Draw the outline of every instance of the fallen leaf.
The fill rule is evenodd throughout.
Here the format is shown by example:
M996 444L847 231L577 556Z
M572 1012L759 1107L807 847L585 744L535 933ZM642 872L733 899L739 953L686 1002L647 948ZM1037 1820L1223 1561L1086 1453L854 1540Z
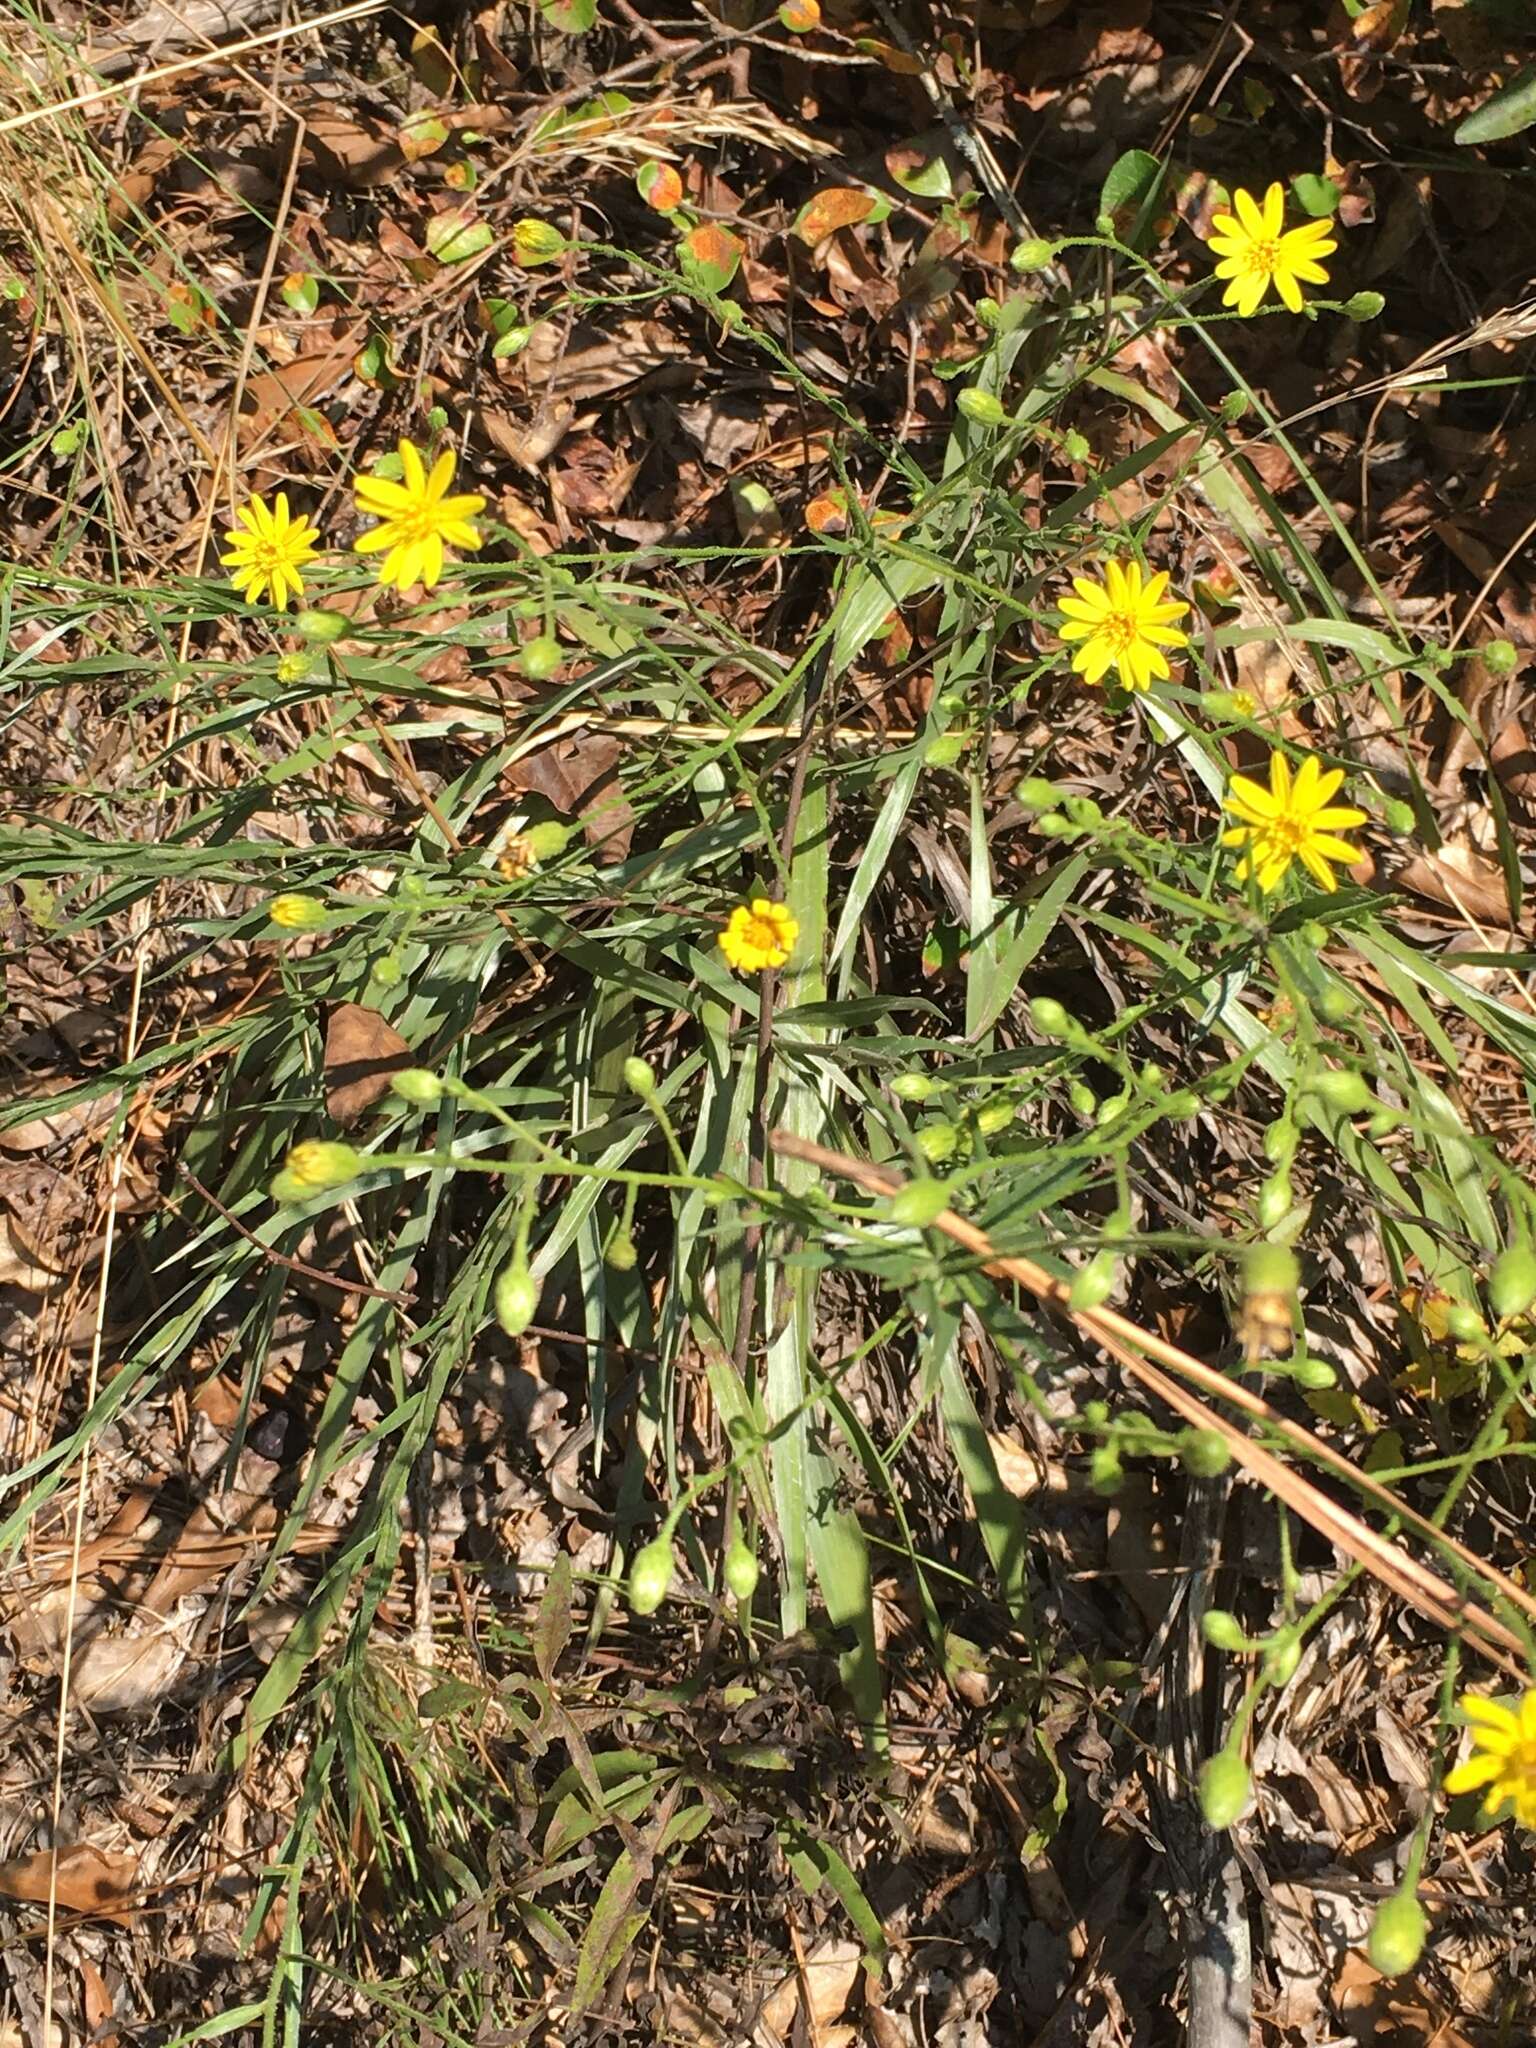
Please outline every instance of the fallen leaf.
M579 816L588 842L605 862L623 859L629 848L635 817L617 777L620 743L609 734L579 733L531 752L508 770L507 780L513 789L542 795L562 817Z
M0 1895L28 1903L46 1904L52 1882L59 1907L69 1912L88 1917L108 1919L129 1926L134 1916L130 1903L138 1870L134 1857L121 1851L103 1851L85 1842L62 1846L56 1851L42 1850L0 1863Z
M839 229L863 223L875 212L878 202L874 194L854 188L830 187L816 195L803 207L794 225L793 233L812 249Z
M78 1961L82 1982L82 2008L86 2033L92 2048L117 2048L118 2036L116 2029L107 2024L116 2016L113 1998L97 1967L88 1957L80 1956Z
M345 1003L334 1006L328 1018L323 1061L328 1115L338 1124L351 1124L388 1091L392 1074L411 1064L411 1047L378 1012L359 1004Z

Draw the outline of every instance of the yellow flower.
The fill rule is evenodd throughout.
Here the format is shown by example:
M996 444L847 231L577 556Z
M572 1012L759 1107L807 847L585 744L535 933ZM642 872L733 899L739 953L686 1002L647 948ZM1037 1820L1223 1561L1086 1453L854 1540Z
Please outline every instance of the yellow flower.
M565 236L559 229L531 217L523 217L513 224L511 239L515 260L524 267L534 267L561 260L570 245Z
M230 546L219 559L231 572L231 584L250 602L259 602L267 592L277 609L286 609L291 599L303 597L302 571L315 557L320 534L304 517L291 515L286 493L279 492L271 508L260 495L253 495L236 515L236 525L225 533Z
M1298 857L1321 888L1331 893L1338 887L1330 863L1348 867L1360 858L1359 850L1332 834L1364 824L1367 814L1351 807L1329 805L1345 779L1341 769L1324 771L1317 756L1307 756L1293 779L1286 757L1277 752L1271 755L1269 788L1239 774L1231 777L1226 809L1241 822L1222 834L1223 845L1246 850L1235 874L1240 882L1253 875L1264 893L1274 892Z
M1483 1795L1480 1818L1485 1825L1511 1814L1524 1826L1536 1829L1536 1690L1526 1690L1514 1707L1492 1699L1466 1694L1459 1703L1472 1728L1473 1753L1449 1773L1443 1784L1451 1797L1480 1789Z
M353 489L358 510L381 523L359 536L353 547L359 552L387 551L379 573L380 583L403 591L418 583L429 590L439 582L443 571L445 542L461 550L477 550L483 539L471 521L487 502L480 494L447 495L457 462L452 450L443 450L428 473L419 450L408 440L401 439L398 449L404 481L396 482L372 476L357 477Z
M783 966L790 956L798 935L798 922L784 905L762 897L736 907L719 939L719 944L730 966L739 972L750 973Z
M326 924L328 917L324 904L315 897L297 892L286 892L273 897L267 905L267 916L282 929L295 931L318 930Z
M1313 220L1289 231L1284 230L1284 192L1279 182L1270 185L1261 206L1245 189L1233 191L1234 212L1214 213L1209 247L1222 259L1216 266L1215 276L1229 281L1222 300L1245 318L1256 313L1272 282L1284 304L1293 313L1304 306L1300 282L1327 284L1328 273L1320 259L1337 250L1331 219Z
M1098 683L1110 667L1115 667L1123 687L1132 692L1146 690L1154 678L1167 678L1171 670L1162 649L1185 647L1189 637L1171 622L1189 609L1186 603L1163 596L1168 582L1167 572L1158 572L1144 582L1140 565L1133 561L1123 565L1113 559L1105 567L1103 584L1074 577L1075 596L1059 600L1068 622L1061 629L1062 640L1083 642L1072 656L1072 667L1089 683Z

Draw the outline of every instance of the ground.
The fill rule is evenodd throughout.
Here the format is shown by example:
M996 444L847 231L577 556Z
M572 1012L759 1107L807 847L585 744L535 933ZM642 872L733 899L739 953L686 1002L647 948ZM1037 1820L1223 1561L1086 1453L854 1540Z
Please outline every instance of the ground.
M5 1778L0 1814L0 2023L6 2041L915 2044L1513 2043L1536 2037L1528 1835L1507 1809L1444 1793L1469 1697L1530 1695L1536 1604L1526 1582L1533 1321L1532 607L1536 40L1522 0L1261 9L1053 0L1002 8L540 0L534 5L81 7L13 8L0 41L0 451L6 502L0 1312ZM1212 273L1270 191L1323 268L1254 308ZM365 543L432 466L461 505L442 550ZM313 527L290 592L231 578L276 509ZM1536 1759L1515 1743L1498 1784L1536 1797Z

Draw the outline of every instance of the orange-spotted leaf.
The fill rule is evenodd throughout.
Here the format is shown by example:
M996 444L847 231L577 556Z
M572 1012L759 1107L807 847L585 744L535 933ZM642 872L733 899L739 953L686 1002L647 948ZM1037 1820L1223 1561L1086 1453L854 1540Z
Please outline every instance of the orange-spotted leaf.
M679 246L679 262L684 276L699 289L718 295L726 290L737 274L744 252L744 245L734 234L717 224L705 223L694 227L684 236Z
M439 116L426 110L408 117L401 125L396 136L401 152L409 164L420 161L432 155L447 143L450 132L446 122Z
M819 0L783 0L777 11L778 20L787 31L796 34L806 34L812 32L820 25L822 12Z
M653 160L642 164L637 171L635 181L638 193L647 206L660 214L671 214L682 204L684 193L682 181L678 173L672 166Z
M840 485L811 500L805 508L804 521L807 528L813 534L841 533L846 530L849 520L847 492Z
M814 248L838 229L863 223L874 217L881 203L876 195L858 188L830 187L816 195L803 207L794 225L794 233L808 246Z

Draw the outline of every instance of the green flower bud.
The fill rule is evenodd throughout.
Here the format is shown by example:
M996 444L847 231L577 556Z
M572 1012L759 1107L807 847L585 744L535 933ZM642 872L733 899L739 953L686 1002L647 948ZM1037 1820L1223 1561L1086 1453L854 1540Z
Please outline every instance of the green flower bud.
M995 330L1000 324L1002 309L995 300L984 299L975 304L974 315L978 325L989 331Z
M1098 1428L1106 1427L1109 1422L1110 1414L1109 1404L1099 1399L1091 1399L1083 1404L1082 1417L1085 1425Z
M937 736L926 745L923 755L923 765L938 769L953 767L960 759L970 742L970 735L966 733L945 733Z
M1129 1096L1124 1090L1102 1099L1096 1117L1096 1125L1100 1128L1110 1125L1124 1114L1129 1105Z
M1326 1360L1308 1356L1297 1361L1291 1369L1294 1378L1303 1389L1318 1392L1330 1390L1337 1384L1337 1372Z
M1359 1000L1351 990L1341 982L1331 981L1318 994L1314 1002L1317 1015L1325 1022L1335 1025L1346 1024L1359 1010Z
M390 1084L393 1092L409 1103L424 1107L434 1107L443 1097L444 1087L441 1078L429 1070L418 1068L407 1068L393 1075Z
M507 1337L518 1338L527 1330L537 1311L541 1289L526 1265L519 1257L503 1268L497 1276L493 1290L493 1304L498 1323Z
M920 1073L912 1072L896 1076L890 1084L892 1093L901 1101L919 1103L931 1098L938 1085L931 1077Z
M1258 1200L1257 1215L1260 1226L1268 1231L1278 1225L1293 1207L1293 1192L1289 1173L1281 1167L1263 1183Z
M1499 1255L1489 1276L1488 1297L1495 1314L1501 1320L1524 1315L1536 1300L1536 1253L1527 1245L1512 1245Z
M1164 1106L1166 1116L1178 1120L1188 1120L1198 1115L1202 1107L1201 1100L1195 1092L1187 1089L1178 1089L1169 1095Z
M574 828L552 820L547 820L525 827L518 835L521 845L536 866L558 857L566 848L574 835Z
M746 1604L753 1599L760 1576L760 1569L757 1557L741 1536L737 1535L728 1546L723 1563L723 1577L727 1588L736 1601Z
M1301 1642L1294 1630L1285 1630L1278 1634L1265 1649L1263 1660L1263 1672L1275 1685L1286 1685L1294 1675L1299 1665L1301 1654Z
M1329 1108L1342 1115L1353 1115L1375 1106L1375 1098L1362 1076L1353 1069L1325 1069L1310 1076L1310 1086Z
M1249 1295L1281 1295L1293 1298L1299 1285L1300 1270L1296 1254L1289 1246L1268 1242L1248 1246L1244 1256L1243 1272L1244 1292Z
M1090 1482L1095 1492L1104 1497L1113 1497L1123 1486L1125 1474L1117 1449L1112 1445L1100 1445L1091 1454L1089 1469Z
M1509 639L1498 638L1489 641L1476 651L1490 674L1500 677L1506 676L1513 672L1519 658L1517 649Z
M1060 1002L1052 997L1042 996L1032 1000L1030 1004L1030 1016L1037 1030L1049 1038L1065 1039L1076 1035L1079 1029L1077 1022Z
M1075 1311L1086 1311L1100 1306L1113 1290L1117 1279L1118 1263L1112 1251L1100 1250L1078 1272L1071 1285L1068 1298L1069 1307Z
M350 629L352 622L344 613L330 609L316 608L299 611L295 622L298 633L305 639L316 645L328 645L335 642Z
M280 894L272 898L267 905L267 914L270 920L284 930L295 931L313 931L323 928L328 921L328 913L323 902L310 895L294 892Z
M1248 1647L1248 1641L1236 1617L1227 1610L1209 1609L1202 1615L1200 1625L1203 1638L1211 1646L1222 1651L1235 1654L1243 1653Z
M1224 395L1219 408L1220 415L1226 423L1234 424L1243 419L1249 411L1251 402L1247 393L1240 390L1234 390Z
M554 675L563 662L564 656L560 643L553 636L542 634L522 645L517 657L519 666L525 675L535 681L547 680Z
M959 1142L959 1133L952 1122L935 1120L926 1124L917 1132L915 1142L920 1153L931 1164L940 1164L953 1155Z
M1038 776L1029 776L1020 780L1013 791L1014 799L1024 810L1034 813L1046 813L1056 810L1063 800L1065 793L1049 780Z
M608 1242L605 1253L605 1261L612 1270L622 1273L634 1270L638 1262L638 1253L633 1238L628 1231L622 1229L615 1232Z
M1096 1120L1099 1101L1092 1088L1080 1079L1074 1078L1068 1088L1068 1100L1075 1113L1085 1120Z
M1251 1793L1251 1776L1242 1758L1233 1751L1223 1750L1206 1762L1199 1774L1199 1797L1202 1814L1208 1827L1214 1830L1224 1830L1231 1827L1247 1806Z
M1424 1910L1411 1892L1398 1892L1380 1904L1374 1916L1367 1938L1367 1955L1372 1966L1384 1977L1396 1977L1404 1974L1416 1965L1424 1948L1428 1926Z
M630 1609L637 1615L648 1615L655 1612L665 1599L673 1577L673 1561L670 1539L658 1536L638 1551L631 1565L628 1590Z
M1344 304L1342 310L1346 318L1361 322L1371 320L1379 316L1384 307L1385 299L1381 293L1373 290L1364 290L1354 293Z
M1045 238L1034 237L1025 239L1016 245L1009 258L1011 268L1018 274L1026 274L1046 269L1055 261L1058 244Z
M1447 1335L1459 1344L1475 1344L1486 1338L1488 1333L1483 1320L1474 1309L1463 1303L1451 1303L1445 1311L1445 1326Z
M386 989L398 987L403 979L404 970L401 961L394 952L379 955L370 965L370 979L380 987Z
M622 1075L626 1087L644 1101L656 1093L656 1077L653 1069L648 1062L637 1056L629 1056L623 1063Z
M1015 1121L1016 1113L1014 1103L1004 1099L983 1104L975 1113L975 1122L978 1132L984 1136L996 1135L1010 1128Z
M910 1181L890 1198L889 1214L892 1221L907 1227L926 1228L948 1207L949 1189L947 1182L937 1178L925 1177Z
M1179 1458L1185 1468L1197 1477L1214 1478L1226 1471L1232 1461L1232 1452L1226 1440L1216 1431L1204 1428L1192 1428L1182 1433L1179 1443Z
M958 392L956 400L957 409L974 424L990 427L1000 427L1009 418L1005 408L994 394L976 387L968 387Z
M1049 839L1066 841L1082 836L1083 827L1071 819L1056 812L1049 812L1034 819L1034 829L1038 835Z

